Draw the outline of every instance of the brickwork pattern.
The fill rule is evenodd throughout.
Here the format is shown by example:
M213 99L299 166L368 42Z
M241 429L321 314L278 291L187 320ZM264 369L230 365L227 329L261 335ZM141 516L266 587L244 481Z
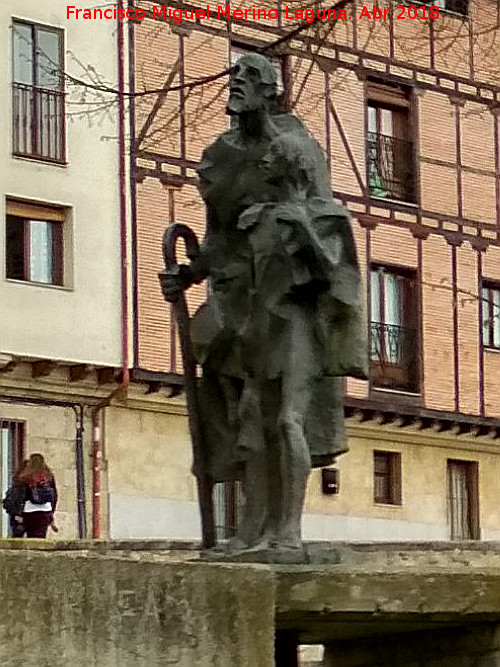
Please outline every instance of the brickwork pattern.
M425 407L453 411L457 384L460 410L477 414L480 400L479 336L477 250L466 243L457 249L457 269L459 369L455 373L451 248L444 237L462 231L476 237L482 224L484 238L496 243L499 206L495 196L499 189L498 149L494 141L494 115L482 104L464 99L458 107L449 101L456 93L448 82L444 92L422 88L417 96L419 124L415 127L423 220L431 234L422 240L423 365L426 372L423 383ZM299 98L295 111L329 154L333 190L347 195L354 219L365 206L352 200L364 196L355 172L366 178L365 123L365 72L349 69L358 57L355 53L342 55L343 62L309 66L309 61L291 57L293 80L291 99ZM451 75L471 78L469 87L460 84L460 90L472 95L475 83L500 80L499 30L494 28L495 8L490 0L475 0L471 5L470 31L462 20L447 14L436 26L436 39L432 50L428 35L428 22L394 21L394 59L417 68L431 68L433 50L435 67ZM139 184L138 220L139 366L153 370L180 370L178 349L171 359L169 314L159 292L156 274L160 266L159 243L166 219L156 213L167 209L167 192L150 178ZM137 77L149 85L160 85L177 57L181 38L184 50L184 74L186 82L227 68L230 39L194 28L181 36L165 23L146 19L137 28ZM198 161L203 147L229 125L224 113L225 78L185 97L185 143L187 160ZM376 56L389 56L391 46L389 23L357 20L347 27L340 20L324 44L322 54L331 59L334 46L363 49L369 75L382 77L386 66ZM369 214L377 216L377 227L371 232L371 261L417 268L417 240L407 231L391 224L390 205L372 200ZM180 147L179 93L170 93L151 129L154 151L183 158ZM187 223L202 236L204 209L193 185L189 184L175 190L175 219ZM500 401L495 390L495 376L500 357L488 351L484 354L484 384L486 415L500 415ZM264 24L232 22L232 42L269 40ZM484 254L484 270L489 279L500 278L499 249L491 246ZM354 229L362 271L366 272L365 232L355 221ZM409 226L421 218L418 205L396 215ZM348 392L359 397L367 396L367 383L347 381ZM193 310L204 299L204 286L190 290L190 305ZM398 64L391 67L391 72L409 80L410 73ZM181 174L180 165L163 165L164 173ZM422 83L438 81L426 72L416 76ZM213 20L202 24L220 31L222 22ZM147 104L141 104L139 114L142 122L147 115ZM329 108L330 101L338 117L339 126ZM348 141L350 156L343 140L339 125ZM185 176L195 175L188 165ZM461 208L466 224L458 218ZM463 292L474 295L464 299Z

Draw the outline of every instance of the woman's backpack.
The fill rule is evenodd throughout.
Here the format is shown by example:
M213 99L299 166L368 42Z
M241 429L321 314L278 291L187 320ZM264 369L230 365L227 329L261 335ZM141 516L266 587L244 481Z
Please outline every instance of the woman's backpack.
M7 491L2 503L3 508L9 516L18 516L22 514L25 500L25 488L22 486L12 486Z
M46 503L50 503L53 504L55 495L54 490L52 484L48 480L44 479L30 484L30 488L31 502L34 504L38 505L38 504L42 505Z

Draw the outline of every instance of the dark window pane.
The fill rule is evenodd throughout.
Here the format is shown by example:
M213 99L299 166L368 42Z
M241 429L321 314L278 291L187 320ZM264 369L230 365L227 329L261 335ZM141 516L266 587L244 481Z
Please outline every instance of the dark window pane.
M375 467L375 472L382 474L388 474L389 469L388 460L388 456L384 454L376 454L374 463Z
M6 227L6 274L7 278L23 280L25 278L24 263L24 223L23 219L8 215Z
M479 539L478 489L478 466L476 462L448 460L448 496L451 539Z
M391 503L390 498L389 481L387 477L381 476L375 476L375 501L381 503Z
M374 500L377 503L390 504L401 504L401 455L396 452L374 452Z
M488 285L482 289L483 326L483 344L487 347L500 348L500 287Z
M33 75L34 70L33 55L33 30L32 26L20 23L13 23L13 81L19 83L34 84Z
M468 11L468 4L467 0L446 0L445 5L446 9L463 15L467 15Z
M390 454L378 452L374 452L374 496L375 502L386 503L391 503L391 490L390 467Z
M38 49L37 54L37 84L39 87L53 90L61 90L62 76L62 65L60 55L61 38L60 33L50 30L39 28L37 30Z

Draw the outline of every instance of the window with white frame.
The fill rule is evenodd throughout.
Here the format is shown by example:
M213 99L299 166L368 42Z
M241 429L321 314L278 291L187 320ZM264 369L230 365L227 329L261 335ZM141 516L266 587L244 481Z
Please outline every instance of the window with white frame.
M56 285L63 285L64 276L63 265L63 240L65 209L43 206L17 201L7 200L6 231L6 279L43 284Z
M65 118L63 44L63 31L52 27L14 20L12 31L12 96L12 120L13 154L20 156L61 163L65 161Z
M500 285L496 285L492 283L483 283L482 292L482 309L483 345L488 348L500 349Z
M398 452L378 451L374 451L374 503L381 504L402 505L401 467L401 454Z
M414 392L419 392L419 296L416 273L411 269L373 266L370 273L370 313L371 325L370 329L371 347L371 380L373 387Z

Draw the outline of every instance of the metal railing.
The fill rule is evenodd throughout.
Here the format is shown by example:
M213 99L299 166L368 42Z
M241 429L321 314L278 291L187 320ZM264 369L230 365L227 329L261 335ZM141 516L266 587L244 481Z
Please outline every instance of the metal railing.
M397 325L381 323L371 321L371 380L375 387L415 392L419 392L419 348L417 331L412 328Z
M411 202L415 201L415 181L413 143L390 136L377 133L369 132L367 138L368 172L370 193L374 196Z
M63 163L65 159L65 92L40 88L27 84L13 83L13 153L16 155Z

